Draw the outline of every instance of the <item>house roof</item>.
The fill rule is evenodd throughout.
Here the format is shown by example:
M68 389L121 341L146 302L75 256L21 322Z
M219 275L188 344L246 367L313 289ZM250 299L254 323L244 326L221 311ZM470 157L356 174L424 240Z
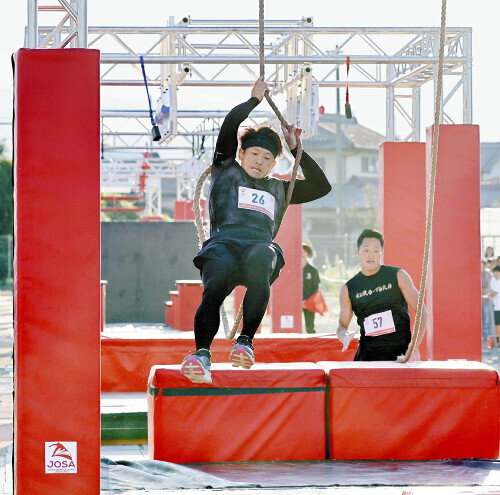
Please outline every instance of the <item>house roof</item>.
M481 208L494 207L500 207L500 183L481 183L480 204Z
M366 187L372 187L376 193L379 187L378 178L370 178L353 175L345 185L343 203L344 208L367 208L370 206L367 202L366 193ZM480 208L495 207L500 207L500 183L482 183L480 193ZM317 200L304 204L305 209L337 209L337 191L336 184L332 184L332 189L329 194ZM437 190L435 194L440 194Z
M343 203L344 208L366 208L369 206L366 201L365 190L366 187L373 187L375 191L378 191L378 178L366 178L358 176L352 176L344 186ZM337 191L336 184L332 184L332 190L325 196L309 203L304 204L304 209L335 209L337 206Z
M500 163L500 143L496 142L490 143L480 143L480 151L481 173L491 173L493 169L496 165Z
M375 150L379 150L379 145L385 141L385 136L359 124L356 118L348 119L343 115L341 117L342 147L345 148ZM319 117L318 130L317 134L307 139L307 148L311 150L326 149L335 149L336 145L336 114L325 114ZM481 163L481 173L486 174L491 173L496 165L500 166L500 142L480 143Z
M343 115L341 116L342 148L352 148L361 149L378 150L379 145L385 140L385 136L378 133L359 124L356 118L348 119ZM325 114L319 117L317 134L307 139L307 148L312 150L317 149L336 149L336 136L337 126L336 122L337 114Z

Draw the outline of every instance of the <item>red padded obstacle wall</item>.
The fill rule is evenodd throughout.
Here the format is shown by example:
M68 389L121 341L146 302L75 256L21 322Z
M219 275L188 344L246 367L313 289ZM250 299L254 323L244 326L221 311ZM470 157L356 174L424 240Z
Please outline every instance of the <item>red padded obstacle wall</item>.
M384 264L402 267L409 274L418 290L420 286L425 239L426 207L426 166L425 143L397 142L386 142L381 145L379 153L380 160L379 189L379 227L384 236ZM422 361L427 358L426 342L425 337L419 348ZM412 330L414 322L414 313L410 310Z
M176 283L178 290L178 296L175 303L179 306L174 310L178 318L178 326L174 328L183 331L193 331L194 327L194 316L197 309L202 300L203 288L201 281L193 280L178 280Z
M14 166L15 256L14 298L15 320L15 492L19 494L53 495L58 494L98 494L100 481L100 179L99 118L99 52L95 50L72 49L58 50L22 50L15 55L15 162Z
M124 339L102 338L101 349L102 369L101 386L103 392L144 392L147 388L147 382L150 370L155 365L172 365L181 363L184 357L193 351L194 333L180 333L167 339ZM277 334L257 334L254 340L256 363L280 363L331 361L352 361L358 346L358 339L353 339L346 351L342 353L342 345L336 335L290 334L281 333ZM225 338L216 337L211 348L212 363L222 363L227 362L233 343Z
M282 332L287 333L293 332L302 333L302 270L301 266L302 238L302 205L291 205L287 211L275 241L283 248L286 263L281 272L279 277L271 287L271 301L272 333Z
M480 157L479 128L474 125L440 125L438 155L431 253L427 297L431 331L428 336L429 348L433 350L429 358L437 360L452 359L482 360L481 338L481 307L479 303L481 297L479 260L481 256L480 247ZM426 163L428 176L430 178L432 138L433 127L427 130ZM450 253L458 251L465 254L459 260Z
M183 200L176 200L174 204L174 219L177 221L189 221L195 219L195 215L193 209L193 199L185 199ZM205 212L205 206L206 200L201 198L200 205L202 209L202 218L204 218Z

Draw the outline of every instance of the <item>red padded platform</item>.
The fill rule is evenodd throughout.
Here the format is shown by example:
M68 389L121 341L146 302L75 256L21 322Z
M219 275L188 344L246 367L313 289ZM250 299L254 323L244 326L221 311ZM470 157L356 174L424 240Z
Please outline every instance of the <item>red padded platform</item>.
M317 363L329 374L329 431L330 453L332 459L369 459L424 460L474 458L497 458L499 453L499 392L497 371L481 363L462 361L424 362L405 364L385 362Z
M180 373L180 366L153 367L149 379L148 412L148 437L149 455L151 459L180 463L289 460L307 460L324 459L326 455L325 410L325 371L312 363L291 363L287 364L256 364L249 370L233 368L228 364L212 364L212 385L194 385Z
M103 392L129 392L146 390L149 372L152 366L160 365L180 364L186 355L195 351L194 333L178 332L165 339L119 339L103 338L101 345L101 364L102 368L101 387ZM342 345L335 335L327 334L308 335L304 334L258 334L254 340L256 361L269 363L288 362L305 362L353 360L358 344L357 339L353 339L347 351L342 353ZM224 338L215 338L212 347L212 362L220 363L229 361L229 354L233 345L231 341Z

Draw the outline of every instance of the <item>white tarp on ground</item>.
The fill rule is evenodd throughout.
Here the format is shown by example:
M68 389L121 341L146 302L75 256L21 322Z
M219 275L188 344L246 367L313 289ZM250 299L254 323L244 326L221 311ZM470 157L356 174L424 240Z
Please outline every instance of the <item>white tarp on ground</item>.
M123 460L115 461L105 458L101 458L101 490L159 489L175 489L208 488L220 489L225 488L254 488L258 485L230 481L195 469L172 463L150 460L141 460L136 462Z
M352 486L364 487L383 486L481 486L485 487L500 486L500 460L390 461L323 461L211 463L184 465L152 460L128 461L112 461L102 457L101 462L101 490L126 490L143 489L165 490L214 488L219 489L252 488L275 489L282 488Z

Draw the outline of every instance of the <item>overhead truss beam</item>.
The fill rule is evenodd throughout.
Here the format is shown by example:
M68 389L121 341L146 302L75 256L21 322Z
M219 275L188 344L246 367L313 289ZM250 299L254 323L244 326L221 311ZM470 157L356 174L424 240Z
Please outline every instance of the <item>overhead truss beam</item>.
M101 118L103 152L121 149L154 151L169 165L154 167L154 175L180 173L182 166L170 158L185 149L187 162L190 156L198 156L211 147L227 110L198 112L185 108L178 110L177 101L188 88L228 88L251 87L259 74L258 20L197 20L185 17L177 21L170 17L166 26L148 27L87 27L86 0L46 0L54 5L39 6L37 0L28 0L28 25L26 46L33 48L89 47L101 50L101 80L102 92L111 87L122 87L134 91L143 91L144 84L138 57L143 56L146 65L148 86L163 93L171 91L171 113L175 118L175 129L159 147L149 138L150 126L146 105L136 110L103 111ZM308 126L309 135L314 133L315 109L318 91L322 88L345 87L347 56L350 60L349 86L353 88L382 89L386 94L386 139L420 140L422 87L429 82L436 87L440 28L432 27L314 27L312 18L305 17L298 20L265 20L264 51L267 81L275 98L282 98L286 118L295 118ZM472 46L471 27L447 27L445 36L444 81L442 122L472 124ZM133 166L113 163L104 167L103 181L123 180L129 174L129 183L133 183ZM273 115L254 112L252 117L255 124L272 121ZM40 16L54 18L54 23L40 26ZM297 109L307 105L311 113L305 116L297 114Z

